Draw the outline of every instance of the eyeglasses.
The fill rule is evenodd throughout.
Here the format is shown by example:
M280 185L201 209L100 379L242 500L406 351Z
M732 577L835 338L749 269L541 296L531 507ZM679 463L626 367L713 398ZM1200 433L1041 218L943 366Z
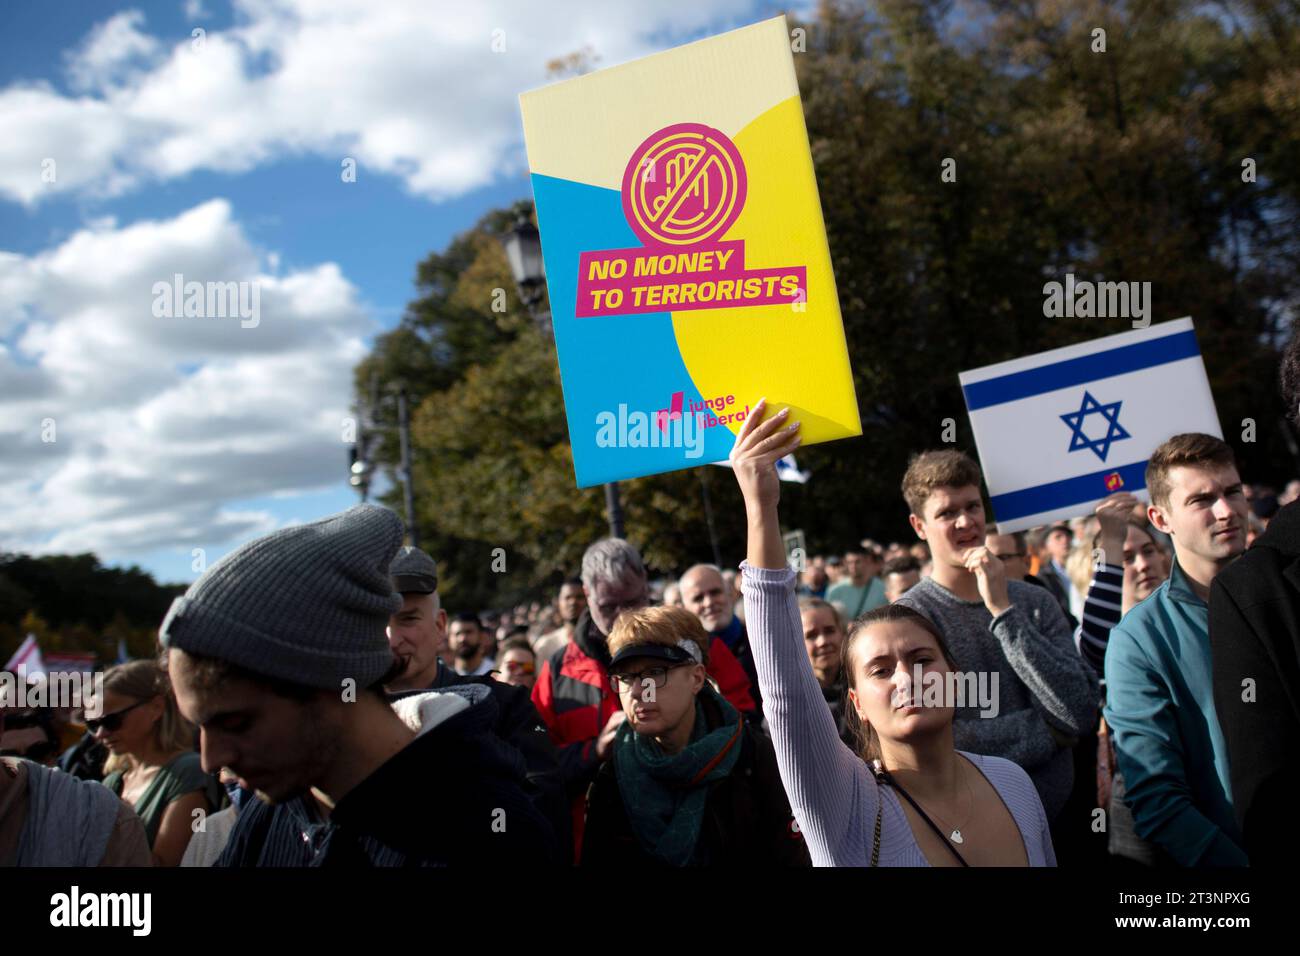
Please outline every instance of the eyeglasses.
M616 693L623 693L631 690L637 686L648 686L645 682L650 681L656 689L660 689L667 685L669 671L686 665L685 661L671 665L650 667L640 672L610 673L611 683Z
M503 665L504 669L511 673L533 674L535 670L535 666L534 662L524 661L506 661Z
M109 732L114 732L120 728L126 714L147 702L146 700L141 700L119 711L96 718L87 718L84 723L91 734L95 733L102 727Z
M644 593L635 598L616 603L597 603L596 608L604 617L616 617L624 611L633 611L648 607L648 596Z

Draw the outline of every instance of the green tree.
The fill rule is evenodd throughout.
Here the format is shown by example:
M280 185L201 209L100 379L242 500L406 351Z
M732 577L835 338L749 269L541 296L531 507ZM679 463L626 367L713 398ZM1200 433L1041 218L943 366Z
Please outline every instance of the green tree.
M492 214L420 265L422 295L395 331L377 341L374 352L357 368L357 390L376 380L381 396L404 384L413 399L413 482L421 544L440 562L440 592L451 607L478 607L546 594L545 587L577 572L586 545L608 533L603 489L576 489L554 343L518 300L500 241L501 232L531 210L523 206ZM710 556L698 475L686 472L623 483L626 534L641 547L652 566L669 571L686 557L705 559ZM399 457L394 409L385 403L379 457L392 469ZM395 486L382 500L401 511L401 489ZM493 309L504 297L496 290L507 290L504 312ZM429 370L429 377L420 380L418 370Z
M12 554L0 555L0 653L11 654L30 630L36 633L44 651L94 651L104 660L115 659L116 636L106 645L106 630L139 632L149 636L134 643L139 655L151 653L153 637L174 597L184 591L184 585L159 585L148 573L135 566L124 569L103 567L94 554L33 556Z
M1293 3L1140 0L1131 3L889 0L871 4L827 1L807 26L808 50L795 57L864 429L863 438L802 449L799 463L815 474L809 485L785 489L783 514L816 551L838 550L864 536L910 538L898 484L911 453L941 445L950 419L960 448L975 451L957 375L962 370L1130 329L1131 319L1051 319L1044 315L1044 284L1071 272L1081 279L1152 283L1152 322L1193 315L1224 430L1250 480L1281 481L1296 474L1295 444L1275 387L1278 349L1297 304L1297 204L1300 192L1300 22ZM403 381L415 396L415 480L420 529L461 602L511 600L573 571L585 545L605 532L601 489L575 490L552 343L520 307L498 242L504 227L530 211L525 205L493 213L419 266L421 297L358 370L358 388ZM708 483L723 560L733 564L743 555L743 513L730 475L708 467L622 483L627 532L657 569L671 570L712 555L700 497ZM491 571L494 547L507 552L507 572ZM382 460L396 462L396 440L387 431ZM1243 419L1256 421L1255 442L1241 442ZM494 289L506 289L506 311L491 310Z
M1296 467L1286 447L1276 390L1276 345L1295 296L1296 165L1295 71L1281 53L1293 46L1296 22L1262 16L1236 33L1194 3L1070 4L971 4L958 19L953 3L888 1L875 5L824 3L810 31L810 51L796 59L865 431L863 440L809 448L799 458L816 476L786 517L808 530L810 547L842 546L865 533L909 537L898 484L911 453L940 445L946 419L957 424L958 447L975 450L956 376L965 369L1129 329L1128 319L1046 319L1043 312L1043 283L1072 272L1080 278L1152 282L1155 322L1193 314L1227 438L1240 438L1243 417L1259 422L1256 444L1235 443L1248 475L1276 480ZM1241 182L1243 156L1255 156L1271 177L1263 186ZM1092 29L1107 29L1107 52L1092 52ZM956 159L956 182L940 178L946 158Z

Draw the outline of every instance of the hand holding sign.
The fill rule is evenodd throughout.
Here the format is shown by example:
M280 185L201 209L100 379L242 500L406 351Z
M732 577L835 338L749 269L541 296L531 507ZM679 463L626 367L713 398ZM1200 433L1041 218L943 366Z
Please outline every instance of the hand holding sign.
M780 493L780 482L775 463L793 451L801 442L799 421L788 425L789 409L784 409L763 421L767 406L764 398L758 402L742 427L729 457L745 502L749 527L747 561L753 566L771 569L787 567L787 560L780 533L777 509Z
M748 513L753 516L775 509L779 501L780 481L776 468L776 461L793 451L800 443L798 422L785 427L790 408L783 409L763 422L762 417L767 408L765 399L761 399L743 425L737 438L730 459L743 495Z

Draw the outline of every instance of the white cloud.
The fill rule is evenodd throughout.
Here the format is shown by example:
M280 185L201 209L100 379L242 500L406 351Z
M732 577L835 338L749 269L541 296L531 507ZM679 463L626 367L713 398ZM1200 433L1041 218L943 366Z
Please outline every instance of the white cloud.
M144 16L139 10L130 10L118 14L96 26L80 47L68 55L67 75L72 88L79 91L108 91L139 76L146 64L155 57L160 48L159 40L139 30L144 23Z
M165 41L142 33L143 16L134 10L119 14L97 27L70 60L69 79L75 91L95 90L99 95L67 97L40 83L17 84L0 91L0 195L29 205L63 189L108 196L201 169L238 173L286 153L308 152L333 161L352 155L366 172L399 176L413 193L435 200L458 195L524 169L517 95L546 82L547 61L588 47L598 52L602 66L644 55L710 28L721 29L753 17L753 0L657 0L653 3L525 2L463 3L420 0L377 4L369 0L236 0L236 27L205 33L201 47L189 38ZM43 159L58 163L55 182L41 176ZM506 49L492 52L497 29Z
M0 345L0 439L7 451L0 461L0 512L5 515L4 549L35 551L93 551L109 557L230 540L269 530L272 520L267 514L230 511L226 503L326 487L342 481L346 459L341 426L351 397L351 370L365 352L364 337L375 331L352 286L333 262L279 275L251 245L227 202L215 199L168 219L123 225L102 221L33 256L0 256L0 296L25 325L12 327L11 346ZM153 285L177 273L191 281L254 281L262 287L260 323L245 329L238 318L156 318L151 310ZM43 441L52 422L55 442Z

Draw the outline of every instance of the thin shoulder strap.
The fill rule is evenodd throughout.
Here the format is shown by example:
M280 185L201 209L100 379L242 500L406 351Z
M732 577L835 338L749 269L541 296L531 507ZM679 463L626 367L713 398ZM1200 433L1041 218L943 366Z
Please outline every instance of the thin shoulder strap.
M872 851L870 861L870 866L874 867L878 866L880 845L883 800L877 795L877 811L875 819Z
M877 770L872 766L872 771L876 776L878 782L891 786L899 792L917 812L925 822L950 850L964 868L969 866L956 848L904 788L900 785L884 770Z

